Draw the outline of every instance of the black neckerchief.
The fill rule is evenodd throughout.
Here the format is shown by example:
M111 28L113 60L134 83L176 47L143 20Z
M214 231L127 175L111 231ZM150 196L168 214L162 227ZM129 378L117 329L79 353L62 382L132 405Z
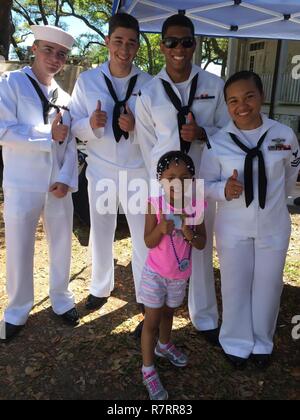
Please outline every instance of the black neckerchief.
M122 130L119 125L119 119L121 115L122 108L124 108L124 113L127 114L126 108L126 104L131 96L135 87L137 81L138 75L133 76L130 80L125 99L121 101L118 98L112 83L110 79L103 73L106 84L111 96L114 100L115 104L113 112L112 126L116 142L119 142L122 136L127 140L129 137L129 133Z
M182 102L174 91L170 83L163 79L161 79L165 90L170 100L178 112L177 119L178 117L178 126L181 148L181 152L188 153L191 147L191 143L186 141L182 138L181 133L182 126L186 124L186 116L191 112L190 109L194 101L197 89L198 79L199 74L197 73L194 77L192 81L191 87L188 104L188 105L183 107Z
M58 114L60 110L64 110L68 111L70 110L66 107L57 105L55 102L57 101L58 97L58 89L53 90L51 101L48 100L44 94L42 90L36 80L27 74L25 73L26 75L29 79L37 93L41 101L43 109L43 115L44 123L47 124L49 123L49 113L51 109L51 108L55 108Z
M244 177L245 191L246 207L249 207L252 202L254 198L253 185L253 161L257 156L258 160L259 177L258 181L259 193L259 204L261 209L265 209L267 190L267 180L264 157L262 152L260 149L268 133L267 130L259 140L255 148L251 149L246 146L239 140L235 134L229 133L232 139L239 148L243 150L246 154L244 169Z

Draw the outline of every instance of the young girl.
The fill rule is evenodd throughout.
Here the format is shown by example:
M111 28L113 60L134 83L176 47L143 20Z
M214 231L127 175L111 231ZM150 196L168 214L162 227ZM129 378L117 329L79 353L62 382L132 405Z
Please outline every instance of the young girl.
M145 230L145 243L150 250L143 273L140 291L142 302L145 306L145 318L142 335L142 345L143 365L142 369L143 381L148 391L151 400L164 400L168 398L168 394L162 385L154 365L154 355L166 358L175 366L182 367L187 366L188 358L171 343L171 334L174 312L175 308L179 307L184 300L187 281L191 274L191 248L204 249L206 241L206 233L204 223L189 227L187 216L192 214L177 206L178 200L182 203L186 193L185 188L187 180L194 178L195 168L192 159L182 152L174 151L166 154L158 161L157 176L162 185L165 194L157 198L150 198ZM168 188L170 181L172 186ZM157 334L159 338L157 343Z
M283 272L291 231L291 222L286 203L287 196L294 187L299 169L299 144L294 132L288 127L266 117L260 112L264 100L262 83L258 75L245 70L232 76L227 82L224 89L227 104L232 120L227 126L210 139L210 148L205 151L201 167L201 177L205 178L205 192L207 197L214 198L219 201L215 228L218 254L220 259L223 307L223 321L220 334L220 342L229 361L237 368L244 368L249 355L258 368L266 368L270 362L273 346L273 341L280 304L283 282Z

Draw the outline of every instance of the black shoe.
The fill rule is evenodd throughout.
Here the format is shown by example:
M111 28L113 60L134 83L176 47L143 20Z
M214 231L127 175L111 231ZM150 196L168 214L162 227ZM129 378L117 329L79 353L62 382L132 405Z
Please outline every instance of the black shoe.
M79 325L80 321L79 313L78 312L76 308L75 307L61 315L60 316L61 319L67 324L71 326L75 326Z
M208 343L215 347L221 347L219 340L219 336L220 332L219 328L215 329L202 331L199 331L199 332L205 339Z
M294 204L297 206L300 206L300 197L299 197L294 200Z
M5 343L9 342L11 340L19 334L20 332L24 327L24 324L23 326L19 326L8 323L4 321L2 321L1 324L1 331L0 342Z
M142 320L138 325L135 330L133 334L135 339L137 340L141 339L142 331L144 323L144 320Z
M262 370L266 369L270 366L271 362L271 355L269 354L252 354L251 356L251 360L255 365L257 368Z
M248 359L242 358L232 355L228 354L224 352L225 357L236 370L242 370L246 368L247 362Z
M90 310L99 309L107 302L108 298L106 297L96 297L90 294L88 297L85 305L86 309Z

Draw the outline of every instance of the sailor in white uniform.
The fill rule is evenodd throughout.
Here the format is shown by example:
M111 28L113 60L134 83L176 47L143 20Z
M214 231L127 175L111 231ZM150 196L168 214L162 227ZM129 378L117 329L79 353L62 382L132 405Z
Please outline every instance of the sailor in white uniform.
M73 211L71 192L77 190L77 158L76 143L70 132L70 114L68 110L70 98L55 82L54 77L63 67L74 40L69 34L58 28L50 26L31 26L36 40L32 48L35 59L32 67L26 67L21 70L6 73L0 80L0 144L3 150L4 170L3 177L5 234L6 238L7 280L8 306L5 311L4 319L1 323L1 340L6 341L14 337L26 323L34 302L33 277L33 265L35 233L40 216L42 216L49 246L50 272L50 298L53 311L69 324L77 326L79 317L75 308L73 295L68 289L70 272Z
M147 174L139 146L134 143L134 136L135 120L134 116L136 99L142 86L152 78L148 75L142 72L132 64L139 49L139 26L137 20L129 15L121 13L112 17L109 23L109 36L105 39L110 55L110 59L100 67L81 74L76 84L72 98L71 112L73 121L72 130L75 136L87 142L87 173L91 220L92 270L92 279L86 307L90 309L100 308L107 300L114 288L114 270L113 247L117 221L117 212L121 205L126 215L133 243L133 256L132 263L137 302L139 302L138 293L142 270L146 259L147 251L143 238L144 226L144 214L133 214L127 206L134 192L127 191L129 183L137 179L147 180ZM99 203L103 194L98 182L106 179L113 188L108 197L113 203L113 209L106 215ZM120 179L125 185L125 191L121 191L119 184Z
M263 89L260 77L251 72L245 71L233 75L225 84L225 95L232 120L226 127L211 138L209 148L205 150L201 167L201 174L205 178L206 196L219 201L215 227L218 253L220 259L223 307L223 321L220 334L220 342L226 355L235 367L242 368L250 356L258 367L263 368L269 365L273 347L273 341L283 285L283 272L291 231L291 221L286 202L287 197L294 187L300 166L300 154L298 141L292 129L260 114L263 101Z
M195 51L194 25L185 15L174 15L166 20L163 26L161 49L166 61L166 67L146 86L142 90L137 102L136 113L136 133L149 174L154 180L157 163L161 156L171 150L181 150L188 154L192 157L198 172L200 166L201 158L207 137L215 133L228 122L229 118L223 96L223 81L218 77L207 72L192 64L192 58ZM213 228L215 212L215 201L209 200L205 221L208 239L206 248L202 251L193 250L193 273L190 281L189 292L189 307L191 319L196 329L203 332L209 341L217 344L218 313L215 288L212 257L213 241Z

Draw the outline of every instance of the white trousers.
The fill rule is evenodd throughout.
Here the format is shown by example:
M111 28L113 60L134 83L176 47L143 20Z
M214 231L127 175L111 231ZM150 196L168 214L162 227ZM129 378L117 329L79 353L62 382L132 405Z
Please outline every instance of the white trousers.
M133 192L129 192L126 199L126 194L119 189L119 173L117 169L112 168L105 174L103 169L102 179L109 179L116 187L112 197L115 201L113 214L100 214L97 208L102 191L97 191L99 187L95 178L88 175L88 185L91 221L91 235L92 259L92 276L90 289L90 293L97 297L109 297L114 287L114 266L113 247L117 224L117 211L120 205L121 205L125 212L131 236L133 249L132 260L132 268L137 302L141 303L139 297L139 286L148 251L144 241L145 214L133 214L129 211L126 212L127 200L133 196ZM126 171L128 182L138 179L147 179L147 172L143 169Z
M207 234L207 244L204 250L201 251L193 249L192 259L193 267L189 285L189 292L188 303L191 320L196 329L203 331L217 328L219 316L218 311L216 296L214 275L213 266L213 245L214 225L216 210L216 203L213 201L209 201L205 213L205 222Z
M16 325L25 325L34 303L33 271L35 236L36 230L40 217L42 217L49 248L50 274L50 280L49 295L54 312L59 315L63 314L74 307L74 299L72 294L68 289L70 272L73 212L72 198L70 192L64 199L56 199L53 194L27 192L9 189L4 190L4 212L6 247L8 307L5 311L4 318L6 322Z
M248 358L252 354L271 354L273 350L273 338L280 306L280 302L283 286L283 273L289 241L287 237L285 249L279 250L262 240L250 238L238 239L223 237L219 242L217 236L217 247L220 260L223 304L223 321L220 334L220 341L225 353L244 358Z

